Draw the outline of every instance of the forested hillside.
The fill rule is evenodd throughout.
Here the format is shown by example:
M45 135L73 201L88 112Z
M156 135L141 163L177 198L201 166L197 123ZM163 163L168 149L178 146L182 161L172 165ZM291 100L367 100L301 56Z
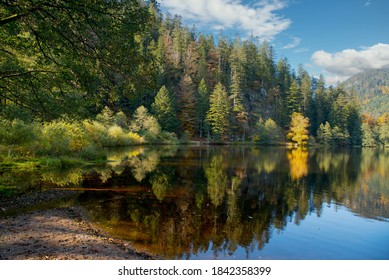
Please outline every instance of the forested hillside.
M349 145L360 145L364 137L361 128L362 120L359 103L353 94L346 91L344 87L326 88L324 77L315 80L301 65L296 73L285 58L277 60L272 46L266 42L259 42L255 37L244 40L237 38L229 38L220 33L216 38L211 35L198 33L195 28L184 26L179 16L163 16L155 1L97 1L88 0L44 1L27 0L22 2L4 1L0 5L0 35L2 43L0 47L0 115L7 120L19 119L25 122L38 121L51 121L59 118L76 119L93 119L104 110L110 109L109 114L124 113L127 123L134 123L134 112L141 106L157 120L162 130L174 133L182 139L241 140L251 140L265 144L273 144L287 140L300 144L306 144L310 135L312 140L326 144Z
M384 113L389 111L389 67L382 69L376 69L366 70L363 72L357 74L347 80L343 84L346 90L353 90L360 99L362 104L362 113L368 113L376 117L380 116Z

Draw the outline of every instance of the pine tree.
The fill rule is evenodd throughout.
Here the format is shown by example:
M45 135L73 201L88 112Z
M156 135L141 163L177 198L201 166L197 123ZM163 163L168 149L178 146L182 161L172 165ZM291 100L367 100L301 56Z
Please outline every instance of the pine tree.
M152 110L154 114L162 128L164 130L171 132L177 132L178 126L177 117L173 100L170 94L164 85L162 86L158 93L155 97L154 103L152 105Z
M291 114L296 113L294 112L301 113L302 112L301 107L302 102L302 98L301 93L298 87L298 85L296 79L293 79L290 87L289 88L287 99L289 113Z
M389 122L387 122L380 125L379 130L379 139L381 144L385 146L389 145Z
M323 75L320 75L320 77L317 83L316 88L314 93L315 95L315 99L314 97L315 103L315 115L316 122L312 123L312 129L314 132L317 131L319 123L320 124L322 124L328 121L328 113L327 104L325 96L325 81Z
M207 47L206 40L203 34L200 34L198 39L197 46L197 52L199 57L198 60L198 75L197 80L206 79L208 74L207 54Z
M379 143L379 135L375 128L375 126L372 126L367 123L363 123L361 127L362 133L362 146L369 147L373 147L378 145Z
M217 51L218 55L218 72L217 81L220 82L224 85L229 85L230 79L229 75L230 71L229 59L231 51L231 47L227 40L227 39L223 34L219 34Z
M272 46L267 42L265 41L260 48L258 56L259 56L260 69L259 69L261 84L263 88L263 89L268 90L273 86L273 82L274 80L275 74L274 55Z
M290 117L291 112L289 112L287 99L288 93L291 83L290 66L286 58L278 61L277 65L276 78L276 82L278 86L279 90L279 96L278 101L276 105L278 109L278 116L276 119L277 123L282 127L289 125Z
M191 138L195 135L196 127L196 101L192 79L187 75L183 77L178 86L178 90L177 91L179 99L179 104L178 116L181 123L182 131L188 133Z
M204 79L202 79L198 87L197 94L197 102L196 117L198 134L200 138L203 137L203 133L206 132L207 126L206 118L208 110L209 110L209 95L207 87Z
M255 43L254 38L249 38L251 39L244 42L242 48L243 48L244 62L243 66L244 72L242 76L242 84L241 88L244 95L244 99L247 106L247 111L249 115L249 125L254 127L256 123L261 116L262 109L261 107L263 99L263 96L261 96L262 90L262 84L259 78L260 76L260 65L258 53L258 49Z
M350 92L350 95L349 102L347 105L348 118L347 121L347 129L350 135L350 140L352 145L360 145L362 142L362 130L361 126L362 124L361 113L360 104L357 100L356 97L353 92Z
M321 145L322 144L328 146L332 144L333 139L331 127L329 123L327 122L324 124L320 124L319 128L317 132L317 139Z
M207 87L210 88L214 88L217 83L218 83L219 71L218 55L215 45L214 47L213 39L214 40L212 36L209 36L207 39L208 48L207 57L207 74L205 78L206 79ZM211 42L208 41L212 40Z
M198 65L199 55L198 55L195 42L191 41L193 42L190 42L185 52L183 60L184 68L184 75L186 75L190 76L194 84L197 84L198 80L197 81L198 75Z
M302 78L300 88L301 93L302 97L302 111L303 115L311 119L312 115L312 89L311 91L312 86L312 82L310 77L308 73L306 72L305 72Z
M331 111L329 115L329 120L332 127L337 126L341 131L344 137L348 134L349 138L347 142L353 145L360 145L362 141L361 122L360 109L358 103L353 95L351 95L345 91L341 86L332 91L331 99L333 100L332 105Z
M241 48L239 39L236 39L231 54L230 58L231 72L231 79L230 96L232 100L232 106L234 112L240 112L244 111L243 102L243 96L241 88L242 88L243 71L244 55Z
M148 136L157 137L161 130L160 126L157 121L155 117L149 114L148 109L143 106L139 106L134 113L133 118L130 125L130 129L135 132L139 133L139 134Z
M225 140L228 138L229 126L229 120L230 106L227 93L224 87L221 83L218 83L215 88L210 97L210 108L207 114L207 119L210 125L212 133L218 138Z

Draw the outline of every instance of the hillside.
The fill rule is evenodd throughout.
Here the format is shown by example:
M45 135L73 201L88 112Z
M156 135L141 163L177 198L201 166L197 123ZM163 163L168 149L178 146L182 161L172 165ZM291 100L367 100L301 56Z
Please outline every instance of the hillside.
M389 67L382 69L373 69L364 71L353 76L342 83L346 90L354 90L360 99L362 103L362 109L363 113L368 113L376 117L381 115L385 112L389 112Z

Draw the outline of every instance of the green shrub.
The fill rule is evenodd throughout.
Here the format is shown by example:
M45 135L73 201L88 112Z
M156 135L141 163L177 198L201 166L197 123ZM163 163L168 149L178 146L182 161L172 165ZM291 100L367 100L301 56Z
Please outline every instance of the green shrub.
M129 133L124 132L122 128L119 126L115 124L108 129L108 133L110 141L111 146L127 146L133 144L132 141L132 140L128 134Z
M270 118L265 121L265 123L261 118L256 125L256 131L252 138L254 142L262 144L268 144L273 145L278 143L284 140L284 138L282 132L280 128L276 123L275 121Z
M105 126L101 123L97 121L84 120L83 124L86 131L86 132L91 140L98 146L106 146L109 144L109 140L108 131Z
M93 144L85 130L83 125L75 122L71 123L61 120L58 120L43 124L41 139L42 147L41 152L45 154L58 156L63 155L75 154L85 149L89 146Z
M135 112L130 127L131 130L141 135L145 135L145 139L148 133L147 137L151 139L157 137L157 136L161 131L161 129L156 118L149 114L148 110L143 106L140 106Z
M175 133L173 133L164 131L160 133L158 139L159 137L159 142L162 144L178 144L179 142Z
M128 128L128 120L126 115L121 111L120 111L114 115L114 118L115 124L123 128Z
M131 138L131 143L134 144L140 144L144 143L144 139L139 135L135 133L131 132L129 132L128 134L127 132L127 136L130 140Z
M106 106L102 111L101 113L96 116L96 120L100 123L104 125L106 127L108 127L114 124L115 123L114 112L111 110Z
M0 119L0 144L9 145L22 145L30 143L36 139L37 131L38 133L37 126L33 123L25 123L24 121L16 119L12 121L3 119Z

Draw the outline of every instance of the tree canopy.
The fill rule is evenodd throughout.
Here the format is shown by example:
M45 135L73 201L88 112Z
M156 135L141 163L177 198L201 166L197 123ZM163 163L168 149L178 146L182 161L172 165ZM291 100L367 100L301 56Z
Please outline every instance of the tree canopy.
M199 137L203 139L209 136L216 139L255 140L263 136L271 142L283 138L293 127L293 116L296 112L309 121L309 134L325 143L361 145L366 127L362 128L361 108L357 96L343 87L326 87L324 77L314 78L300 65L296 74L289 64L287 58L277 59L270 42L258 43L255 38L228 38L222 33L216 38L209 34L203 34L183 25L181 17L162 14L156 1L127 0L85 1L68 0L62 1L27 0L23 1L1 1L0 6L0 115L6 119L20 119L24 121L50 121L65 117L72 119L95 118L106 106L114 113L122 112L129 119L141 105L157 120L162 129L192 138ZM379 144L386 139L385 124L376 128ZM269 120L267 127L277 128L274 135L268 135L272 129L261 130L260 120ZM328 124L331 128L331 141L323 138L323 127Z

